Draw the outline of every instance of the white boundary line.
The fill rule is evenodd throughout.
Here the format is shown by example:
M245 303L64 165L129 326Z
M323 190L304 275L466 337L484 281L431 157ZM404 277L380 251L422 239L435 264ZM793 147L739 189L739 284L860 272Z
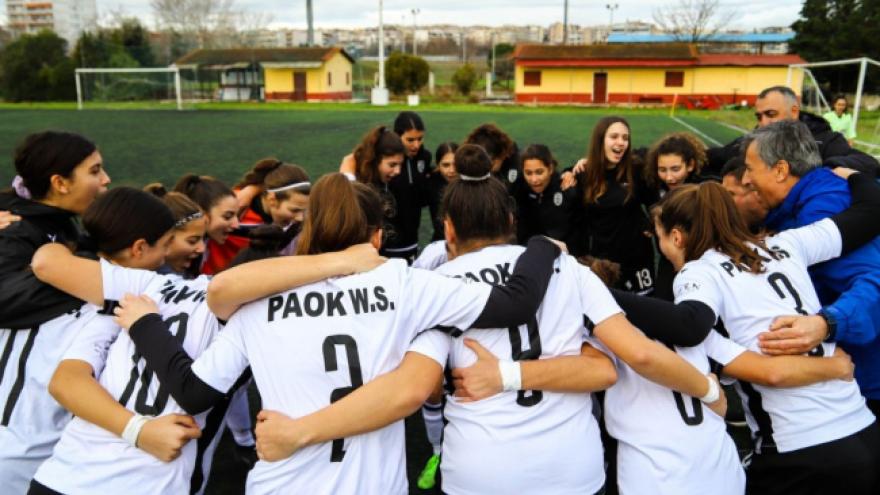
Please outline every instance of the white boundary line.
M680 119L674 116L668 116L673 120L679 124L702 137L706 140L712 143L717 146L722 146L722 143L715 139L702 132L696 128Z
M738 126L720 121L712 121L730 129L742 133L740 134L745 134L749 132L750 131L746 129Z

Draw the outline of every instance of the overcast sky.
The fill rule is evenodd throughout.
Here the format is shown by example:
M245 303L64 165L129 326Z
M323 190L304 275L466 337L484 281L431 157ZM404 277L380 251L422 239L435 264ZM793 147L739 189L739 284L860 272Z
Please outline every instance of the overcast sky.
M563 19L563 0L409 0L384 0L385 23L413 22L411 10L416 8L421 11L417 16L418 24L443 23L465 25L539 24L545 26ZM802 4L801 0L721 0L721 10L736 13L729 28L746 29L771 26L787 26L797 19ZM313 0L315 24L319 27L363 27L375 25L378 20L378 0ZM305 0L234 0L239 9L271 14L272 27L305 28ZM569 0L569 23L587 25L608 24L610 11L606 8L607 1L595 0ZM653 9L667 5L676 5L679 0L617 0L618 9L614 11L614 20L650 20ZM126 14L139 17L152 27L153 21L149 0L96 0L100 16L119 9Z

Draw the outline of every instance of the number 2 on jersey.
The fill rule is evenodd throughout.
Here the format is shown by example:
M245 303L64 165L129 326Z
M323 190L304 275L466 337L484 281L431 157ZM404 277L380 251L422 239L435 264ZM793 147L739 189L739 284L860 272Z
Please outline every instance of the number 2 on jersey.
M325 365L325 371L330 372L338 371L336 346L342 346L346 352L351 386L336 388L331 393L330 402L333 403L343 398L359 387L363 385L363 380L356 341L350 335L329 335L323 342L322 349ZM331 454L331 462L341 462L346 452L344 448L344 437L332 441Z
M773 272L767 278L768 282L780 298L784 300L787 296L786 292L791 296L795 304L795 310L798 314L805 315L809 314L803 307L803 303L799 294L785 274L778 272ZM811 356L815 356L820 357L824 356L824 349L821 343L813 349L807 353Z
M520 327L508 327L511 344L512 359L516 361L527 360L534 360L540 358L542 351L541 341L537 321L535 317L526 325L529 342L529 348L524 350L520 331ZM530 407L539 403L542 399L543 395L541 391L535 390L530 391L520 390L517 394L516 404L525 407Z

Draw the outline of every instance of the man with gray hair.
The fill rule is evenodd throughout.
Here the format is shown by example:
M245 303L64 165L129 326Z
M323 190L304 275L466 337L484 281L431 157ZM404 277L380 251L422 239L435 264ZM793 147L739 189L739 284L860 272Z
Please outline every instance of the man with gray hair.
M816 142L821 159L820 164L830 168L841 166L861 171L876 176L880 165L873 157L851 147L843 135L833 131L825 119L811 113L801 110L797 95L788 86L774 86L765 89L759 93L755 105L755 114L758 129L775 122L784 120L801 122L806 125L812 138ZM704 173L710 170L717 173L725 163L739 154L743 136L722 147L711 148L707 151L708 163Z
M810 351L823 341L835 341L852 356L855 367L855 377L870 409L880 418L880 285L880 236L864 246L842 257L811 267L810 275L823 307L817 315L786 316L777 318L769 331L761 335L761 350L767 354L800 354ZM764 221L767 228L778 231L804 226L840 212L849 207L851 198L847 182L822 166L822 158L806 124L793 120L781 120L755 130L743 139L746 169L742 177L742 186L754 188L770 209Z

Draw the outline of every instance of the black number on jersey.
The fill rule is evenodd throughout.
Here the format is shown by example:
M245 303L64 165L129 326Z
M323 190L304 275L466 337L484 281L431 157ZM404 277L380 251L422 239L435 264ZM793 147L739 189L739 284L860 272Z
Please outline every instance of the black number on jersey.
M681 393L673 390L673 394L676 404L676 405L681 417L686 425L693 426L701 424L703 420L703 415L702 404L699 399L691 397L693 413L692 415L689 414L686 408L684 399Z
M693 414L689 414L686 407L684 397L680 392L672 391L673 396L676 404L677 409L682 419L686 425L695 426L701 424L703 420L703 416L702 403L699 399L691 397L691 401L693 412ZM674 346L668 345L666 346L674 352L676 352Z
M330 402L333 403L343 398L364 384L356 341L350 335L333 335L327 337L323 343L322 349L325 365L325 371L333 372L338 370L336 346L344 346L348 363L351 386L336 388L331 393ZM341 462L346 452L344 448L344 437L332 441L331 456L331 462Z
M795 304L795 310L798 314L805 315L810 314L803 308L803 304L799 294L794 287L794 286L784 273L775 272L770 274L767 278L768 282L780 298L784 300L790 294ZM813 349L807 355L820 357L824 355L824 349L821 343Z
M125 406L131 398L138 381L140 382L140 388L137 394L134 406L135 412L144 415L159 416L164 410L170 396L168 389L160 383L152 404L147 404L150 383L156 375L149 365L145 365L142 373L139 372L139 364L142 359L140 353L136 352L132 355L133 365L129 381L119 399L119 403ZM181 313L165 320L167 330L174 335L175 339L182 345L185 339L187 331L188 314ZM172 328L176 323L177 331L173 333Z
M522 339L520 331L520 327L509 327L509 335L511 343L512 355L512 359L517 361L538 359L542 352L542 348L537 321L534 316L527 325L522 325L526 328L529 341L529 348L523 351ZM536 390L528 391L524 390L520 390L517 394L516 402L521 406L526 407L530 407L539 403L543 397L543 392Z
M12 413L24 386L26 376L26 364L33 347L39 328L30 328L32 329L12 330L4 330L4 333L8 334L8 338L0 356L0 384L7 374L7 370L16 340L19 335L23 335L24 343L17 361L16 368L14 372L15 380L12 384L3 409L2 416L0 420L0 426L8 426Z

